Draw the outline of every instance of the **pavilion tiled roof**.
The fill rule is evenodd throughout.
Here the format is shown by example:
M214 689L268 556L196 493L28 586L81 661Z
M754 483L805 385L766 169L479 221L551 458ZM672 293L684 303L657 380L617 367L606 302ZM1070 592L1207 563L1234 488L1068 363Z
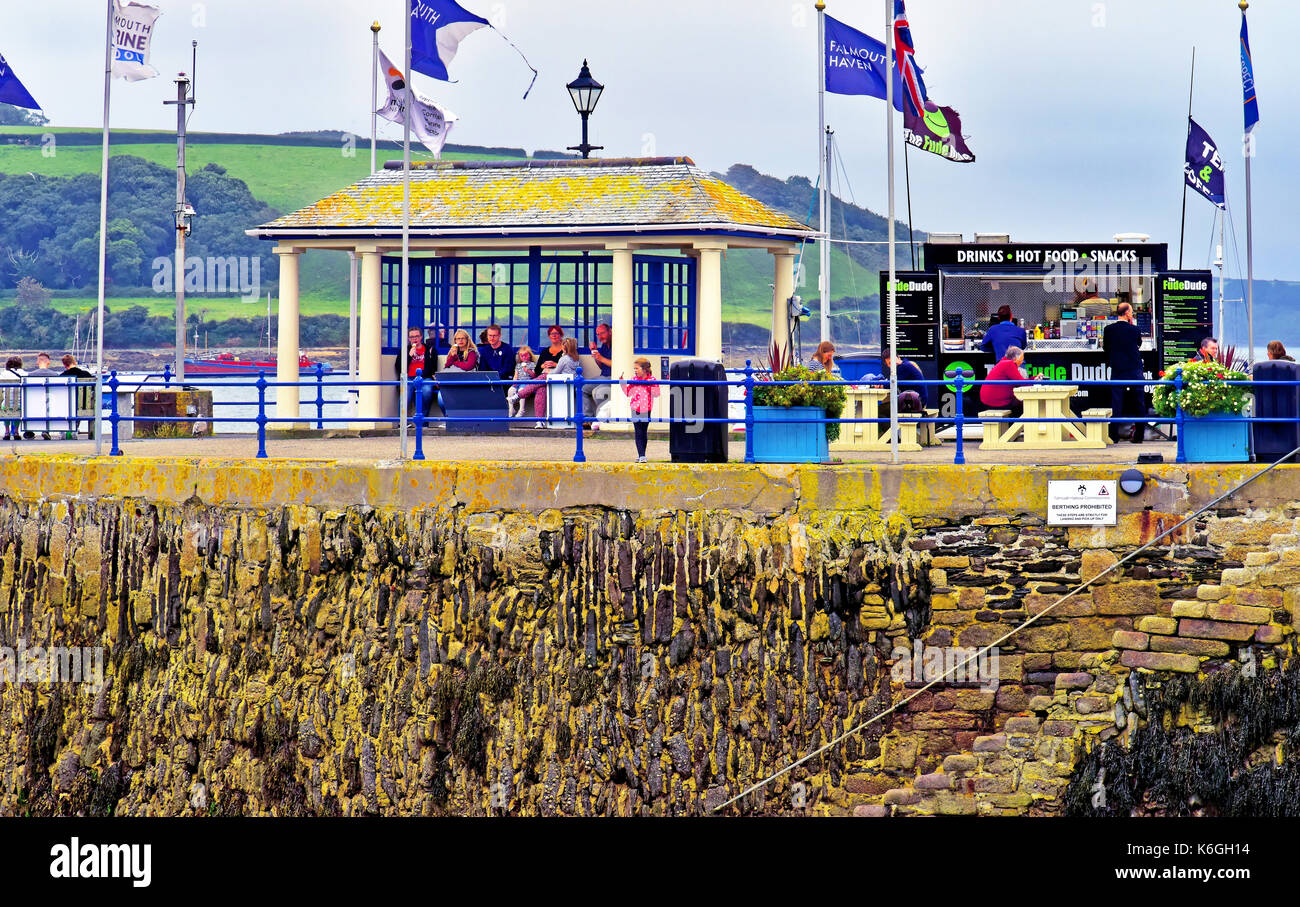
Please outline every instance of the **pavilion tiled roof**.
M688 157L665 158L543 161L427 162L411 165L411 226L420 233L487 231L495 233L563 232L566 228L585 231L603 227L612 230L670 229L756 233L797 240L816 233L806 225L772 209L699 168ZM401 229L403 186L400 164L388 167L297 212L276 219L249 233L270 239L319 231L331 234L356 230Z

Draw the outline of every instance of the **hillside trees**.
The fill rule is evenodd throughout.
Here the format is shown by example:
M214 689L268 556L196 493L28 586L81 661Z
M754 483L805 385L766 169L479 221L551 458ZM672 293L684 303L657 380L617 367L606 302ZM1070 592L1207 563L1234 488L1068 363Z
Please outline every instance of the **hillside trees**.
M0 289L14 288L23 277L32 277L53 290L93 287L98 279L99 179L92 173L63 178L0 173ZM109 173L108 279L111 287L126 289L151 286L157 260L174 256L175 173L171 170L127 154L111 158ZM274 280L279 264L263 243L245 235L244 231L279 214L255 198L243 181L231 177L219 166L212 165L189 176L187 196L197 212L187 244L187 257L260 257L261 280Z

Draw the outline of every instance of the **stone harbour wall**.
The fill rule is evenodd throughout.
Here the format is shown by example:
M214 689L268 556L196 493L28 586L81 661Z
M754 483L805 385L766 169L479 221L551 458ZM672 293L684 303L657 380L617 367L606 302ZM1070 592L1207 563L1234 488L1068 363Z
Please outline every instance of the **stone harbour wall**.
M702 815L883 711L894 710L730 807L727 814L1055 814L1084 754L1103 741L1124 745L1145 718L1139 677L1198 676L1244 662L1272 672L1293 656L1300 580L1300 470L1283 466L1007 639L1000 638L1255 469L1153 467L1143 494L1123 501L1117 527L1070 529L1045 526L1046 480L1115 477L1103 467L814 467L497 465L0 457L0 643L18 658L38 647L103 647L102 684L15 678L0 688L0 814L171 815ZM927 658L962 657L997 641L997 659L976 662L986 673L922 690Z

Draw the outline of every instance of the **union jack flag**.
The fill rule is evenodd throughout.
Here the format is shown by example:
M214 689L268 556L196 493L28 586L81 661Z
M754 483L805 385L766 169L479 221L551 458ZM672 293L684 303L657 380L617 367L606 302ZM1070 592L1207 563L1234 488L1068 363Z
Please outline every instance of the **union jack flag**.
M907 98L914 113L918 115L924 114L928 100L921 76L922 71L915 61L914 46L906 13L904 0L895 0L893 29L894 35L895 64L899 70Z

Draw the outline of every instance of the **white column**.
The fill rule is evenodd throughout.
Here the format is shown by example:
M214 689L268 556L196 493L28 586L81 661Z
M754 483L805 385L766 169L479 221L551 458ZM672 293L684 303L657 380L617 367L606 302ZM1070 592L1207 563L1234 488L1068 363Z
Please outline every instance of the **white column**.
M634 374L634 284L633 253L626 243L606 243L606 249L612 253L612 360L611 377L616 380L621 376L631 379ZM615 418L629 418L631 413L626 396L616 386L611 393L611 409ZM630 431L630 423L612 423L609 427Z
M361 261L358 348L358 376L360 381L376 381L385 380L381 367L381 306L382 284L381 255L378 250L358 250ZM360 387L358 416L361 420L382 417L385 390L391 394L391 388L378 386ZM357 423L357 428L373 428L375 423Z
M722 255L726 248L724 243L695 243L698 254L696 322L695 331L695 348L696 356L703 359L718 360L722 359L722 270Z
M772 250L774 262L774 287L772 327L772 339L785 355L789 353L790 316L788 300L794 292L794 252L788 249Z
M278 317L278 336L276 381L280 384L299 381L300 336L299 331L299 267L301 250L291 247L275 248L275 254L280 255L279 274L280 293ZM280 419L297 419L299 415L299 387L278 386L275 390L276 396L275 416ZM272 427L282 429L293 427L291 423L272 423Z

